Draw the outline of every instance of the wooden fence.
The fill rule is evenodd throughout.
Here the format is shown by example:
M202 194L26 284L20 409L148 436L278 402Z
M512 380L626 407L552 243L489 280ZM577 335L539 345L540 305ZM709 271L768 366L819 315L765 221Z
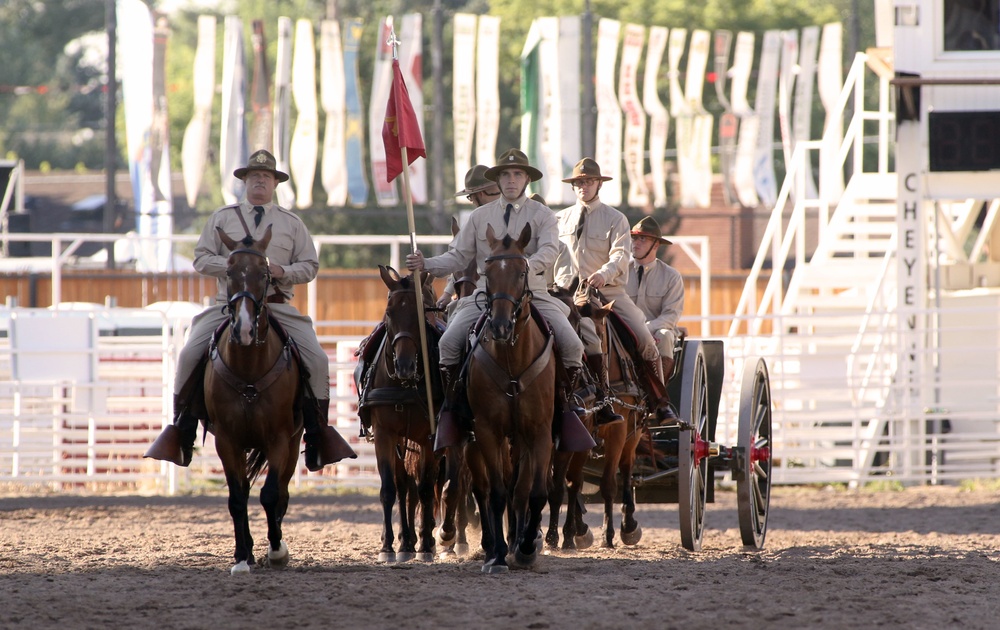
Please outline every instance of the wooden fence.
M124 271L64 269L61 281L62 302L110 303L123 308L141 308L157 302L172 301L204 302L213 299L216 291L216 280L193 272L177 273L140 273ZM369 332L373 322L381 321L386 299L386 289L376 270L322 270L316 282L318 334L323 335L363 335ZM6 273L0 276L0 290L22 307L51 307L52 281L49 273ZM727 315L735 312L745 281L744 275L713 276L711 280L710 313L711 336L726 334L729 324ZM701 283L697 274L685 275L685 309L681 324L688 326L693 335L699 330L701 314ZM301 311L306 312L307 302L306 287L298 286L293 302ZM446 283L439 278L434 284L439 295ZM758 290L763 290L768 278L761 277Z

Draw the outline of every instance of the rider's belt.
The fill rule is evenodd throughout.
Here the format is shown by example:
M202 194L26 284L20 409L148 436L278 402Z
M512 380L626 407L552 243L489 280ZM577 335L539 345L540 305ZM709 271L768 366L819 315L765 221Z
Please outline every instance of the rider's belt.
M280 304L285 303L288 301L285 295L278 293L274 293L266 297L266 303L273 303Z

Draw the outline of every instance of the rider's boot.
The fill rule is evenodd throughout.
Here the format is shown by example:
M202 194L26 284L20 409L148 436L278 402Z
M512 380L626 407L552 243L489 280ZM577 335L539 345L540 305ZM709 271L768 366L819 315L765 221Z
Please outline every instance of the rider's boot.
M466 420L471 416L471 410L465 397L465 390L459 374L460 366L440 364L440 368L445 395L438 417L434 447L435 451L460 444L464 440L470 438L470 429Z
M614 411L611 401L607 397L606 393L609 388L607 370L604 364L604 354L588 354L586 357L588 366L595 376L596 394L595 392L597 410L594 415L595 426L600 426L617 423L624 422L624 417Z
M308 470L314 472L321 470L324 466L332 464L346 458L356 458L357 455L336 429L328 425L329 405L329 399L318 400L307 398L303 402L303 413L305 452L305 463Z
M665 385L659 378L660 359L651 360L640 360L638 364L642 383L649 398L649 406L658 425L671 424L677 421L678 417L671 402Z
M675 361L674 357L661 356L660 362L662 381L664 384L668 384L673 372Z
M561 401L561 410L558 414L557 426L554 430L557 450L565 452L587 452L596 446L596 442L590 432L577 413L573 400L576 384L580 377L583 369L582 367L567 367L566 372L567 383L559 384L555 400Z
M166 427L151 445L143 457L171 462L178 466L185 467L189 466L193 455L193 448L200 420L190 412L189 400L182 394L174 394L174 422Z

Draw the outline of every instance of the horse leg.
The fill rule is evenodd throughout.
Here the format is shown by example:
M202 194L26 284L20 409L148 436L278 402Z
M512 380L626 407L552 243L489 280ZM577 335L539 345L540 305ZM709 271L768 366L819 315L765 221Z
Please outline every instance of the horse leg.
M571 461L571 465L567 475L568 487L566 526L564 530L564 548L583 549L589 548L593 544L594 538L593 533L584 521L583 516L585 511L582 492L583 486L583 470L589 453L575 453Z
M642 536L642 531L640 525L634 517L635 509L635 499L632 476L635 458L635 447L638 440L632 440L629 445L632 449L624 455L618 469L622 479L622 494L623 498L622 513L622 523L620 533L620 537L623 543L630 546L638 544Z
M415 555L415 548L416 535L415 530L416 494L414 487L413 479L407 471L405 459L398 458L395 466L396 484L398 495L399 527L398 537L399 541L399 550L396 561L405 562L413 559Z
M519 484L522 492L527 491L526 500L518 504L522 507L517 519L522 527L519 544L515 551L515 560L522 566L531 566L537 559L539 549L539 534L543 509L546 503L550 490L548 481L551 462L550 458L552 450L551 444L537 443L531 447L535 450L521 461L523 469L521 476L523 483Z
M396 502L397 494L393 462L395 458L395 454L391 444L386 444L387 440L379 437L380 433L376 432L375 446L377 466L381 482L380 499L383 510L383 522L382 545L378 558L378 562L389 563L397 562L394 547L395 540L392 525L392 518L393 508Z
M553 473L552 486L548 496L549 516L549 522L544 541L547 547L551 549L557 549L559 542L559 515L566 493L566 479L570 458L570 453L557 452L553 459ZM569 541L567 529L570 525L570 517L571 511L568 507L566 525L563 533L565 542ZM567 547L564 543L564 549L571 549L572 547Z
M232 574L249 572L251 566L254 562L252 554L253 542L249 529L247 506L248 506L249 482L244 478L227 471L226 477L229 490L228 507L233 522L235 542L234 565L231 570Z
M490 470L490 480L489 499L486 518L489 527L484 527L484 532L489 529L493 547L487 551L487 560L481 572L490 574L505 573L509 570L506 559L509 548L503 529L504 516L508 502L508 494L506 484L498 464L494 463L493 470Z
M435 544L433 532L435 527L434 509L436 478L436 460L432 453L433 447L428 443L421 448L421 460L422 464L417 491L420 501L421 511L417 555L417 559L423 561L433 561Z
M617 468L619 455L617 451L609 452L611 445L609 439L605 444L605 459L600 486L600 490L604 505L603 523L604 533L600 547L613 549L615 532L613 521L613 506L617 490Z
M278 568L283 568L287 565L289 558L287 548L282 539L280 507L280 496L278 468L269 465L268 471L260 495L260 502L265 512L267 521L269 548L266 560L266 566Z
M441 548L441 556L456 553L455 547L458 536L456 517L460 522L462 517L460 501L464 500L460 481L461 471L461 446L447 447L444 462L444 481L441 492L441 502L443 506L441 526L435 529L435 538L437 543Z

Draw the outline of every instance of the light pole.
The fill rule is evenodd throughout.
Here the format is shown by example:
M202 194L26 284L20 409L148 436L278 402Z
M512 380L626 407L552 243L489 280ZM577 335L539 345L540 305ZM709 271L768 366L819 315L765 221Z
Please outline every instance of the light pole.
M116 203L115 180L116 176L117 148L115 129L116 97L116 5L115 0L106 0L106 29L108 42L106 101L106 144L105 149L106 199L103 218L103 231L107 234L114 232L114 220ZM115 269L114 242L109 240L106 247L107 255L107 269Z

